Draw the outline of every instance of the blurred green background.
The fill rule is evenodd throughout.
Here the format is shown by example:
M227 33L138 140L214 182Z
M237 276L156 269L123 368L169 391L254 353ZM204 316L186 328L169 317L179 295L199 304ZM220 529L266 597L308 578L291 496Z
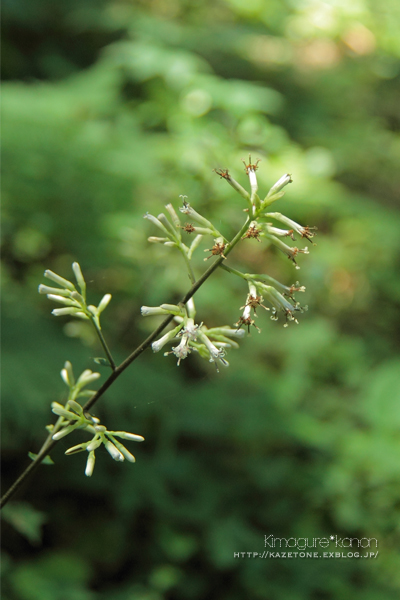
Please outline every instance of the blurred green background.
M255 332L228 356L232 366L217 375L212 366L192 355L177 368L173 357L144 353L97 404L95 412L112 429L125 429L145 436L145 444L131 445L137 464L115 464L106 453L99 456L92 479L84 478L85 456L64 457L64 450L81 438L60 442L52 455L57 465L43 467L3 514L3 599L8 600L330 600L398 598L400 587L400 317L400 203L400 10L398 0L291 0L142 0L63 0L4 0L3 11L3 490L27 466L27 452L39 450L52 401L66 400L59 372L67 358L79 373L102 353L86 324L51 317L52 304L36 293L46 267L70 279L72 261L79 261L88 281L93 304L109 291L114 297L103 318L104 331L118 359L124 358L151 330L157 321L140 319L140 306L176 301L189 286L180 259L166 248L147 244L147 235L158 235L142 215L147 211L157 215L168 201L179 206L182 193L230 238L243 219L241 199L211 169L225 167L244 185L247 181L240 158L260 158L259 185L265 192L283 173L291 172L294 182L275 209L306 225L318 226L317 246L299 260L302 269L251 239L229 257L230 264L252 272L267 272L289 286L298 279L308 289L301 299L310 310L287 329L260 314L261 336ZM380 556L375 560L259 560L233 558L236 551L262 552L266 534L278 537L376 537ZM246 287L224 272L217 273L198 294L198 318L210 325L235 323L245 299Z

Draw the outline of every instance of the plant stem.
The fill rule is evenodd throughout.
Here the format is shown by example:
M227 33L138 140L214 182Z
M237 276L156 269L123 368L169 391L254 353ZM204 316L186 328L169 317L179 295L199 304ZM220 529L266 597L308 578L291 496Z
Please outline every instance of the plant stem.
M83 407L84 412L88 411L122 373L143 351L147 349L158 336L173 319L173 315L169 315L123 362L116 367L109 352L105 340L103 345L112 366L114 364L112 373L98 390L88 401ZM36 469L57 443L52 437L55 432L55 427L45 441L35 459L23 472L2 497L0 503L0 509L10 500L25 481L28 476ZM197 291L210 276L222 263L225 260L221 255L202 275L192 286L182 299L181 301L184 305ZM226 257L241 239L243 235L247 230L251 219L248 217L243 226L228 245L224 251ZM104 339L100 331L96 328L101 341Z
M115 361L114 361L112 356L105 339L102 333L101 328L99 328L94 318L91 318L91 321L96 331L102 346L106 354L108 360L113 371L115 371L116 367Z
M179 249L181 252L185 261L188 270L188 274L191 282L193 285L196 281L194 272L189 258L185 250L182 246L179 246Z
M243 273L224 264L221 264L221 268L232 274L236 275L246 280L250 279L249 278L248 275Z

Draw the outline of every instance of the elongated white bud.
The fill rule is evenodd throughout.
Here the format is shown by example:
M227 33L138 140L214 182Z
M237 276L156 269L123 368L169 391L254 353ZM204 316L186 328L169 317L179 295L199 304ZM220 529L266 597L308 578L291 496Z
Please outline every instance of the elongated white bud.
M92 476L95 464L95 454L92 450L89 454L86 465L85 474L86 476L90 477Z
M119 437L122 439L124 439L132 441L140 442L144 441L144 437L139 435L127 432L121 431L110 431L112 432L108 432L114 436Z
M108 294L104 295L97 308L97 311L99 315L108 305L111 300L112 297L111 294Z
M46 270L44 274L45 277L53 281L59 285L63 288L65 288L71 291L75 291L75 286L69 281L63 278L52 271L50 270Z

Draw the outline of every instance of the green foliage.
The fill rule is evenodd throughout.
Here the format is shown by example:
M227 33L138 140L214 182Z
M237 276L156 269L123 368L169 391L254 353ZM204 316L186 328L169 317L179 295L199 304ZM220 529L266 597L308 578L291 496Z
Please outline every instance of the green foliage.
M226 167L243 186L246 182L241 157L261 158L258 186L267 189L285 172L294 179L278 209L301 223L318 226L317 245L298 270L271 249L249 238L229 259L229 265L254 273L267 272L289 286L298 279L307 289L303 301L310 307L299 323L285 329L262 313L257 321L262 333L254 332L230 358L231 367L217 376L194 357L177 368L173 361L148 352L141 356L95 407L110 428L137 431L145 436L131 469L100 459L91 480L83 477L85 456L63 457L69 441L51 453L56 465L41 469L24 492L31 509L25 510L23 534L37 544L41 514L46 515L42 550L32 546L6 522L3 594L12 600L114 599L119 600L219 599L396 599L400 587L398 522L399 474L399 226L399 8L395 0L349 2L208 1L64 2L33 1L5 5L3 110L3 345L3 423L4 489L29 462L27 452L39 450L49 420L49 404L67 400L58 373L67 359L83 372L102 351L88 324L50 317L47 302L36 293L46 267L68 278L72 261L80 261L96 305L108 291L114 298L102 321L103 332L117 359L122 359L155 325L140 317L140 306L176 301L190 285L184 268L167 249L145 241L154 232L142 215L160 213L166 203L180 204L179 195L184 193L193 207L212 220L227 239L242 224L240 199L211 169ZM376 536L380 554L376 560L272 560L234 559L234 551L263 552L265 533L283 537ZM221 271L198 293L198 317L210 326L237 321L248 287ZM76 444L86 441L76 432Z

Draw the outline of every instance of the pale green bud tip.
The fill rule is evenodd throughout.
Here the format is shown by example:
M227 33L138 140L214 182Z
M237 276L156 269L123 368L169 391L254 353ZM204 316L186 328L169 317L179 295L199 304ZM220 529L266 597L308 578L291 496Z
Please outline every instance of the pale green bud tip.
M80 404L73 400L69 400L68 402L68 406L78 414L82 414L82 408Z
M69 281L63 278L52 271L50 270L46 270L44 274L45 277L53 281L62 287L67 289L73 291L75 290L75 286Z
M111 294L105 294L99 304L97 309L98 313L101 313L108 305L111 300L112 296Z
M92 476L95 464L95 454L92 450L89 454L86 465L85 471L85 475L89 477L91 477Z

